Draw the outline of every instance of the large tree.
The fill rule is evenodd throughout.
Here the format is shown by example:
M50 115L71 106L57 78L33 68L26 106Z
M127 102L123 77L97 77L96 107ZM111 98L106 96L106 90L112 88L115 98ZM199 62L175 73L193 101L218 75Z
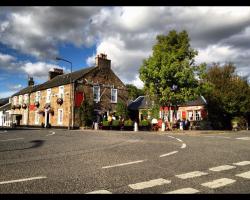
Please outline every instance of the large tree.
M171 30L168 35L158 35L156 44L153 47L153 54L148 58L144 60L142 65L139 71L140 75L140 79L144 82L145 91L147 91L151 98L162 106L178 105L192 99L196 98L200 94L200 90L198 77L201 73L204 67L196 66L194 64L194 58L199 53L190 46L190 40L187 31L178 32Z
M128 90L128 96L129 100L133 100L140 96L143 96L144 94L144 93L143 89L140 89L135 86L136 85L130 84L126 84L126 86Z
M240 117L249 118L250 108L250 87L247 81L246 77L242 77L236 74L236 67L232 63L228 63L223 66L215 62L207 71L204 80L210 85L212 89L203 94L208 102L208 117L215 129L231 129L231 119L235 117Z

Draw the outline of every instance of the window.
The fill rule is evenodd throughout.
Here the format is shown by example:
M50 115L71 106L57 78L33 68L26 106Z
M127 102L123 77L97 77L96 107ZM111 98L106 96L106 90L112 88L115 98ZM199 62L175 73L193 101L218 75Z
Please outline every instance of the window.
M195 116L197 121L201 120L201 112L197 110L195 112Z
M27 105L29 98L28 94L25 94L24 97L24 103L26 103Z
M93 91L94 101L99 102L100 100L100 86L93 86Z
M17 103L17 96L14 96L13 103L15 106Z
M28 118L28 113L26 109L23 113L23 117L24 115L23 120L23 124L25 124L26 126Z
M193 111L188 111L188 119L192 121L193 119Z
M59 89L58 98L62 98L63 100L64 96L64 86L59 86Z
M63 124L63 109L58 109L58 124L61 125Z
M46 103L50 103L51 97L51 89L47 89Z
M35 100L36 102L40 102L40 91L37 91L36 93Z
M117 103L117 89L111 89L111 103Z
M19 95L19 101L18 102L20 106L23 102L23 96L21 95Z
M39 124L40 116L37 110L35 113L35 124Z

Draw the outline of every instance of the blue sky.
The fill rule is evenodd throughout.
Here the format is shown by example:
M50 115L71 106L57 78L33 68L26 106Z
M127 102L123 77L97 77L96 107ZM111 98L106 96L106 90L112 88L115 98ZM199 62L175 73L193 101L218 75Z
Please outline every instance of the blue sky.
M234 62L238 74L249 77L250 73L249 63L250 55L250 7L171 7L56 7L0 7L0 98L6 97L27 86L27 76L33 76L36 84L41 83L48 79L48 72L50 68L57 67L63 68L65 73L69 73L70 67L69 63L54 61L55 56L60 56L73 62L73 71L78 70L84 67L94 65L94 59L97 53L105 53L111 61L111 67L124 83L131 83L139 87L144 86L139 77L138 70L143 60L151 54L155 39L158 34L166 34L174 28L178 31L187 30L190 37L190 43L199 53L195 60L197 64L204 62L208 64L215 62L223 63L228 62Z

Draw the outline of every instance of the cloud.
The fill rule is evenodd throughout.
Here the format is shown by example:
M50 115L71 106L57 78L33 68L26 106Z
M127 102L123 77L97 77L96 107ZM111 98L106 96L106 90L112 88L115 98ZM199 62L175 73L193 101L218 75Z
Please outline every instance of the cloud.
M2 54L0 51L0 67L3 65L9 64L11 62L16 60L16 58L8 54Z
M250 51L250 43L248 42L250 33L250 7L165 7L139 7L23 7L19 8L15 7L0 8L0 42L23 53L34 56L41 61L44 58L48 59L53 58L59 53L59 46L68 43L77 46L81 46L89 47L95 45L97 53L106 53L112 64L112 68L125 83L138 83L138 71L143 59L147 58L152 52L152 47L155 43L157 34L167 34L170 30L175 29L178 31L187 30L190 37L192 47L199 50L199 54L197 58L197 62L219 62L221 63L231 61L235 63L238 69L246 74L250 71L248 67ZM47 72L49 67L41 62L32 63L27 62L14 65L12 60L13 66L9 66L10 69L20 68L23 72L33 74L38 77L47 77ZM93 65L95 54L86 59L87 65ZM30 66L37 66L36 70Z
M50 64L42 62L36 62L34 63L28 62L26 63L19 68L26 74L33 77L40 82L48 80L48 73L50 69L55 68L59 68L64 70L64 72L69 72L66 69L59 66L58 65Z
M11 90L15 90L13 91L20 90L23 86L20 84L16 84L18 85L10 85L7 87Z

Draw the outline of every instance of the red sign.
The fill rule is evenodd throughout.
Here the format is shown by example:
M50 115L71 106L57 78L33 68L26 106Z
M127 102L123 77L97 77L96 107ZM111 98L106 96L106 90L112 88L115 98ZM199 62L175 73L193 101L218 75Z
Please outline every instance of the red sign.
M186 112L184 111L182 111L182 119L186 119Z
M35 105L34 104L30 104L29 107L30 112L31 111L35 110Z
M76 107L80 107L82 102L84 101L84 97L83 92L76 92L75 97L75 105Z

